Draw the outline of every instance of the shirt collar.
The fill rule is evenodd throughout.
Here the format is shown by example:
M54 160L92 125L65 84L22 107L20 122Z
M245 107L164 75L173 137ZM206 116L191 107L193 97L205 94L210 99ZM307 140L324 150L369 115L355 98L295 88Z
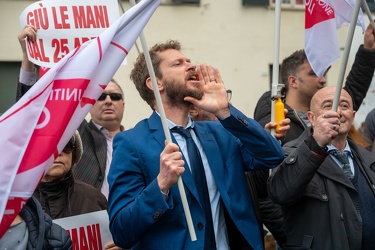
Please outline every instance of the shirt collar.
M187 126L186 125L185 129L190 128L194 128L194 121L189 114L188 117L189 118ZM180 125L176 124L170 120L168 118L167 120L168 128L171 129L175 127L183 127ZM155 109L156 114L160 116L160 115Z
M97 127L97 129L103 133L105 133L109 135L109 131L105 128L102 126L98 124L92 120L93 124ZM120 124L120 130L121 132L125 130L124 126Z

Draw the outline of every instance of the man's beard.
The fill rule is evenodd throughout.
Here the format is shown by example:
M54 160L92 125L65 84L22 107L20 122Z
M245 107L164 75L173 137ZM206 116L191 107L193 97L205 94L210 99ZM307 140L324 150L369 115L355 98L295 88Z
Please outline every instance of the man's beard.
M195 89L189 89L185 83L181 84L177 82L179 81L173 80L168 80L164 79L164 85L168 99L170 104L178 106L182 105L187 106L191 105L191 103L189 102L184 101L184 97L189 96L195 98L199 100L203 97L203 91L198 87Z

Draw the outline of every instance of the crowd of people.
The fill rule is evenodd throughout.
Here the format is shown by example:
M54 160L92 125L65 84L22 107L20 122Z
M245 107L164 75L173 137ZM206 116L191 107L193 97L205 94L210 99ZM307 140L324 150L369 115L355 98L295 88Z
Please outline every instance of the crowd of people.
M207 64L195 65L182 52L180 41L172 40L155 44L149 51L154 70L167 124L172 141L167 141L159 105L155 97L144 54L140 53L135 62L130 77L141 97L151 108L151 115L126 131L121 124L125 107L124 92L115 79L111 80L90 111L91 121L83 121L40 182L34 193L0 241L0 249L72 249L72 243L67 232L51 220L103 210L107 210L109 217L109 227L113 240L106 244L105 249L221 249L265 249L264 237L267 230L273 234L278 249L371 249L375 244L375 209L375 142L375 109L368 114L362 131L354 128L354 117L369 89L375 70L375 34L373 25L369 24L364 34L364 41L357 51L356 57L340 96L337 110L332 110L336 87L326 85L325 75L319 78L311 68L304 50L298 50L283 60L281 67L281 80L285 87L285 119L280 122L281 130L274 134L269 133L279 124L271 121L271 92L266 92L260 97L252 120L230 102L231 91L226 89L219 70ZM25 38L35 42L37 30L28 24L18 36L23 55L17 89L16 98L22 97L38 80L34 64L27 59ZM185 190L196 240L192 239L178 185L180 179Z

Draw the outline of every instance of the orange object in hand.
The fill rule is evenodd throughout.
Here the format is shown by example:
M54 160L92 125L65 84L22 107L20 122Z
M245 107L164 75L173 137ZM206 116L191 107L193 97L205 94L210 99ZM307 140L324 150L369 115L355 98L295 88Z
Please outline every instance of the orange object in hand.
M279 133L280 133L279 128L280 130L280 126L279 122L285 119L284 108L284 104L281 99L280 97L276 100L274 109L275 113L275 122L277 123L276 128L276 132Z

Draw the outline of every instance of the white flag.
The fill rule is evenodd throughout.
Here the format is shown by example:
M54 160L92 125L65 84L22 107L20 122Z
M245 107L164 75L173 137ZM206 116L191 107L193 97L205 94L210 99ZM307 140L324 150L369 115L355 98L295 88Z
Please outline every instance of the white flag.
M362 1L360 0L322 0L322 2L326 2L328 4L334 9L336 17L336 24L338 29L342 27L345 23L351 23L356 1ZM364 32L366 28L365 27L364 18L361 9L359 11L357 22L356 26L360 26L362 27L362 31Z
M143 0L138 4L130 9L96 39L87 42L70 53L62 59L54 66L14 105L0 117L0 130L3 134L0 138L0 150L2 154L0 165L0 216L1 220L0 227L0 237L4 234L15 217L32 194L44 174L48 169L74 133L117 70L154 12L160 4L160 0Z
M340 55L336 25L335 18L335 14L332 8L325 3L322 5L320 0L310 0L309 2L305 7L305 52L309 62L313 70L318 77L322 77L328 68L334 62L339 59Z

